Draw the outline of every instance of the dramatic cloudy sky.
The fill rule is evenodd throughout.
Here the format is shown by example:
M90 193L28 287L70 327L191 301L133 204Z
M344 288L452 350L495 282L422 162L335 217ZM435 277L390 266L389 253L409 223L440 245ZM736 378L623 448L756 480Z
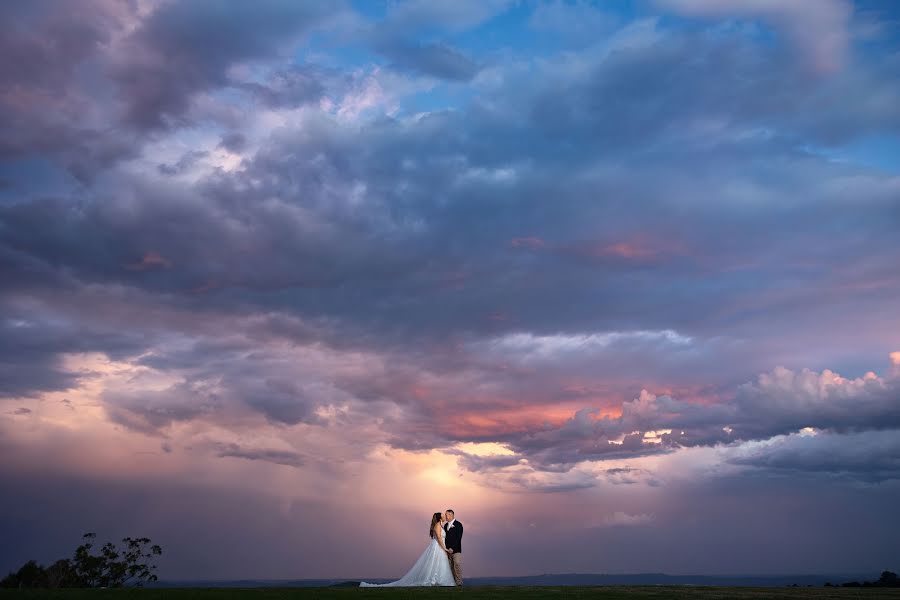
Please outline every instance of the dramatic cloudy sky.
M898 570L900 438L900 9L888 2L738 0L297 2L293 1L41 0L0 6L0 571L68 555L88 530L104 541L146 535L164 547L160 577L399 577L423 548L429 514L453 506L464 525L467 575L565 572L774 573Z

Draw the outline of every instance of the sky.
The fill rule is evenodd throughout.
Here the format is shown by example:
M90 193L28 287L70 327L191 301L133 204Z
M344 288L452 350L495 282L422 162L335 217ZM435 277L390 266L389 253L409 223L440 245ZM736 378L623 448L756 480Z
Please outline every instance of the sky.
M430 514L451 507L465 526L465 576L571 573L772 574L900 571L900 270L900 8L889 2L834 0L612 0L605 2L487 0L331 1L38 0L0 4L0 540L0 574L33 558L46 564L70 554L89 530L102 542L146 535L161 546L159 578L400 578L424 548Z

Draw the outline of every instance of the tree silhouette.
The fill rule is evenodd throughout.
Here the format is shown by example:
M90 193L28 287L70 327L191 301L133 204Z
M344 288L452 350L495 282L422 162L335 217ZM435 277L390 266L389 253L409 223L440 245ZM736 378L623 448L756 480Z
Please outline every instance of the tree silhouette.
M880 578L876 581L865 581L861 583L857 581L846 582L842 584L842 587L900 587L900 582L896 573L886 570L881 573Z
M39 587L109 587L142 586L144 582L158 580L153 572L157 566L142 561L161 555L162 549L157 543L145 548L152 541L147 537L136 538L126 537L121 540L126 545L121 551L109 541L101 547L98 555L91 554L96 533L90 532L82 536L85 541L75 549L73 559L60 559L46 569L33 560L28 561L15 573L11 573L0 581L0 587L28 588Z

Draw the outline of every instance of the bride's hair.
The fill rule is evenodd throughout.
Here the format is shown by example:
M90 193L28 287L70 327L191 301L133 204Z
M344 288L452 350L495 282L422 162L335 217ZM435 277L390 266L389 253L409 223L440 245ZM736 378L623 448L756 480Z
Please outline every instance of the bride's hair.
M429 537L433 538L435 537L434 530L435 525L441 521L442 512L437 512L433 514L429 528Z

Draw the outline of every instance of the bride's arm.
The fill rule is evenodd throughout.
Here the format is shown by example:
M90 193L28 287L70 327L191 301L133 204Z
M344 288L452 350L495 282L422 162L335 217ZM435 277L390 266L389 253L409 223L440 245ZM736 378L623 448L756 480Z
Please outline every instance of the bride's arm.
M442 550L447 551L447 549L442 539L441 535L441 527L439 523L435 525L433 531L436 539Z

